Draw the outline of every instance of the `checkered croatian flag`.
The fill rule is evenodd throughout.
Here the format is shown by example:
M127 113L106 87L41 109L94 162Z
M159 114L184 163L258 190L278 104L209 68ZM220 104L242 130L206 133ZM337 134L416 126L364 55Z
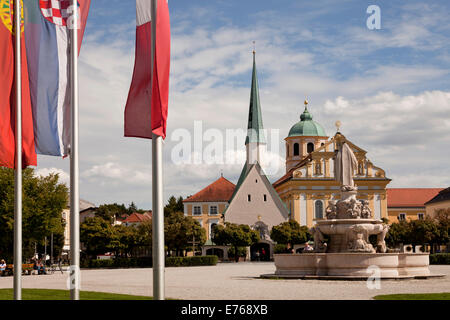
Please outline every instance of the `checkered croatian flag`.
M41 11L44 17L50 22L59 26L67 26L67 21L71 13L70 7L72 3L72 0L40 0L40 5ZM79 11L79 4L77 1L78 9Z
M30 91L32 103L36 152L43 155L66 156L70 149L70 127L71 123L70 96L71 91L69 78L70 74L70 34L74 11L73 0L23 0L25 14L25 36L30 84ZM85 28L89 10L90 0L77 0L79 21L78 26L78 48L80 48Z

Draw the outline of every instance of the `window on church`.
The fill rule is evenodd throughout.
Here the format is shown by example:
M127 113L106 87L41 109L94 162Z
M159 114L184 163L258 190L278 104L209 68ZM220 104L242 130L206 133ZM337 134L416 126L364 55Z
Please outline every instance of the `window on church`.
M248 198L248 202L251 202L251 195L249 193Z
M265 203L267 200L267 196L268 195L264 194L264 199Z
M299 149L299 145L298 143L294 143L293 148L294 146L294 156L298 156L300 154Z
M418 213L418 218L419 220L423 220L424 218L424 213Z
M307 152L310 153L314 151L314 144L311 142L307 144Z
M318 219L323 219L323 202L321 200L317 200L315 203L315 218Z
M398 217L398 220L401 221L405 221L406 219L406 213L400 213Z
M286 148L286 156L289 157L289 145L287 145Z

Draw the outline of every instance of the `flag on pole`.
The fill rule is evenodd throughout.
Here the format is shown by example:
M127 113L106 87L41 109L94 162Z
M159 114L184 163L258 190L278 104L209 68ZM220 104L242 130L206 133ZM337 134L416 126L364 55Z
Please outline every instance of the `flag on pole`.
M151 45L152 41L151 36L151 1L147 0L136 0L136 20L137 24L136 33L136 40L135 63L132 81L125 109L124 122L124 133L126 137L152 138L152 133L165 138L168 109L169 78L170 62L170 25L169 12L167 0L157 0L155 52L153 80L153 88L151 88L152 84L151 63Z
M36 150L38 154L58 156L67 156L69 152L71 135L70 131L71 125L70 97L71 91L69 77L70 79L70 28L73 22L73 13L72 0L23 0L25 13L25 38L27 50L27 58L29 69L30 91L33 111L34 131ZM90 0L78 0L79 19L78 42L78 48L80 48L89 12Z
M0 166L11 168L15 168L15 119L16 115L15 78L15 67L14 52L15 35L13 16L14 1L2 0L0 4ZM21 55L21 60L22 108L22 164L23 168L31 165L35 166L37 161L35 150L33 128L32 111L28 81L28 71L25 50L25 42L23 36L23 23L22 21Z

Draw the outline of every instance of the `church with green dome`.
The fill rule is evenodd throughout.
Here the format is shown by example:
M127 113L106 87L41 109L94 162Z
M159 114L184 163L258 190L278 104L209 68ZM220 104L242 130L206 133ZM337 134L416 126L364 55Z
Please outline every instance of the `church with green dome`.
M367 200L372 213L376 219L387 218L388 214L387 210L386 187L391 180L387 178L383 169L374 165L367 157L367 152L354 144L339 132L330 137L326 133L322 125L313 120L313 116L308 109L308 101L304 102L304 111L300 116L300 120L291 127L288 135L285 139L286 149L285 161L286 167L286 173L272 185L288 209L290 218L311 228L319 220L324 220L329 201L339 199L339 184L334 178L334 158L337 143L346 142L355 155L358 164L357 170L354 174L354 180L358 187L358 199Z
M308 101L305 101L305 108L300 117L300 120L292 126L287 137L285 138L286 148L286 172L288 172L291 168L308 154L323 145L328 141L328 137L323 127L317 122L313 120L313 116L308 110Z

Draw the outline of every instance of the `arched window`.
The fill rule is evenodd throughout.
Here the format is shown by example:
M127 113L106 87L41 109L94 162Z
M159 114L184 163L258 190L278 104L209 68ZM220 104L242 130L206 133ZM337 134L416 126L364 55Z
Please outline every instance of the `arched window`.
M307 152L310 153L314 151L314 144L311 142L307 144Z
M315 218L318 219L322 219L323 217L323 202L320 200L316 200L315 205Z
M300 152L299 151L299 145L298 143L294 143L294 156L298 156Z

